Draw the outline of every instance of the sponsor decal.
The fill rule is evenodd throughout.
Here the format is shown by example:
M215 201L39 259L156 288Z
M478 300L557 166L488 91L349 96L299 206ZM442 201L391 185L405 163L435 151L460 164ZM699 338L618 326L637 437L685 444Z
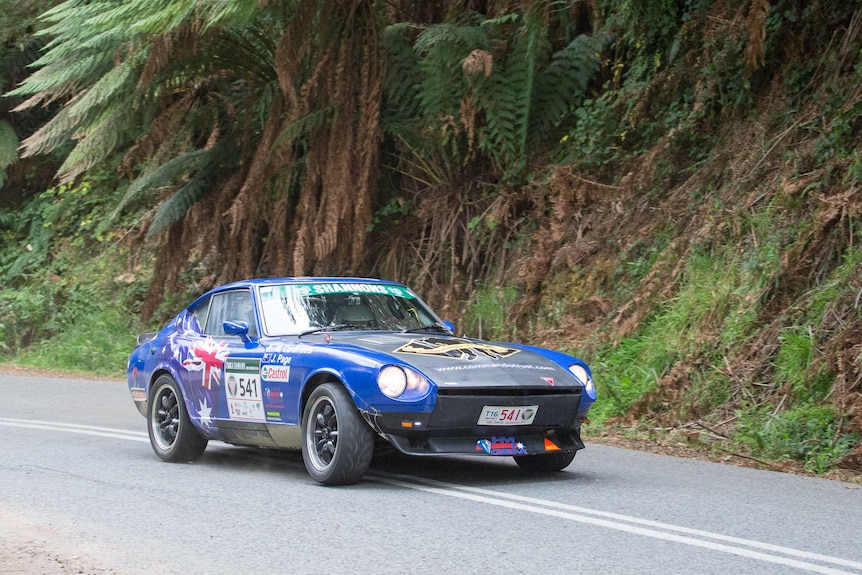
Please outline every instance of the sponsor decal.
M289 381L290 369L290 365L261 365L261 379L265 382L271 382L286 383Z
M225 363L225 376L227 384L225 390L229 418L250 421L265 421L265 417L260 378L260 361L255 359L235 358L229 358Z
M545 437L544 442L544 447L545 451L559 451L561 450L559 446L558 446L549 439Z
M522 364L503 362L505 363L493 363L463 364L450 366L431 368L435 371L440 372L467 371L486 369L498 369L503 368L536 370L543 371L556 371L555 367L527 364Z
M551 386L554 386L554 379L550 377L541 377L542 381L543 380Z
M146 401L146 391L144 388L134 387L130 389L133 400L139 402Z
M524 455L529 454L522 443L517 441L512 437L493 437L490 439L482 439L476 442L476 451L481 451L489 455Z
M269 409L268 408L265 412L266 418L268 420L276 420L280 421L281 419L281 412L277 410Z
M268 364L276 364L284 366L289 366L292 360L292 356L279 352L269 352L263 354L262 359L263 363Z
M190 372L195 371L203 371L202 382L202 386L208 389L212 389L212 384L220 385L221 368L228 353L227 342L214 343L213 338L209 337L204 341L196 340L190 349L191 357L183 362L183 366Z
M388 295L412 299L416 297L411 290L400 286L358 283L334 283L292 284L288 285L266 286L260 288L260 295L263 300L272 299L280 299L290 297L305 297L313 295L353 293L360 293Z
M436 337L431 336L419 339L415 339L395 350L395 352L416 354L439 357L446 357L461 360L474 360L480 356L496 360L508 357L519 352L519 349L500 345L472 341L465 339Z
M280 354L289 354L293 355L304 354L309 354L313 353L313 347L307 344L292 344L274 343L267 346L268 352L263 354L263 361L267 363L277 363L277 361L272 358L284 357L288 357ZM288 358L287 363L291 362Z
M284 394L280 386L270 385L264 388L264 404L266 409L273 408L279 409L285 407L284 402Z

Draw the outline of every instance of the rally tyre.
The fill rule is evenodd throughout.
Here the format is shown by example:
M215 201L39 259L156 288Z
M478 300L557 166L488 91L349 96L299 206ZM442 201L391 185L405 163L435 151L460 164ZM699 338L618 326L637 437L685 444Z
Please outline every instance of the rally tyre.
M362 479L369 467L373 453L375 435L369 425L362 419L346 389L338 383L324 383L312 391L305 406L302 419L302 456L308 472L317 482L326 485L343 485L355 483Z
M532 472L550 472L559 471L571 464L577 451L560 451L558 452L546 453L542 454L517 456L514 457L515 462L524 470Z
M197 459L203 454L208 440L200 435L191 423L178 385L170 375L163 374L153 383L148 403L148 431L151 444L158 457L169 462L187 462Z

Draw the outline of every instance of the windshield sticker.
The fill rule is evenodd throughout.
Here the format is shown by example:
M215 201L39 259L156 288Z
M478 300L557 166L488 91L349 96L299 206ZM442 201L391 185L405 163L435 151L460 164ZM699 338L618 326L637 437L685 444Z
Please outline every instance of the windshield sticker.
M265 421L265 416L261 391L260 372L260 361L255 359L235 358L229 357L225 363L225 375L226 383L225 390L228 407L229 418L250 421Z
M395 352L416 354L441 357L447 357L462 360L474 360L479 357L483 356L494 360L508 357L518 353L520 349L499 345L471 341L466 339L435 337L427 337L420 339L415 339L395 350Z
M271 286L264 286L260 288L260 295L262 300L292 297L304 297L316 295L350 293L362 293L388 295L411 299L416 297L410 289L401 286L358 283L317 283L313 284L290 284Z

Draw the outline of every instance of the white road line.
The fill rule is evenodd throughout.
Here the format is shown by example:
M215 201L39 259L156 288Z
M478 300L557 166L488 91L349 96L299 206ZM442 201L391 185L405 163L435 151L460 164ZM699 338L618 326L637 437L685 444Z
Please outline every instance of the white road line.
M23 428L48 430L53 431L59 431L104 437L134 441L149 442L147 433L112 428L108 428L84 425L21 419L5 418L0 418L0 425Z
M466 486L412 476L394 475L387 474L382 477L391 477L406 481L412 481L442 488L475 493L486 496L507 499L522 502L527 504L544 506L621 521L668 531L673 531L759 549L832 564L862 570L862 563L835 557L818 554L762 542L741 538L649 520L608 512L590 509L558 502L513 494L481 488Z
M857 575L862 569L862 563L835 557L798 550L786 547L648 520L536 498L405 475L370 473L366 478L378 482L430 493L539 514L648 537L674 542L827 575ZM0 418L0 425L15 427L67 432L149 443L147 433L85 425L22 419ZM847 571L800 560L805 559L853 569L858 571ZM766 553L764 551L783 554L787 557Z
M862 563L733 537L594 510L587 509L551 501L519 496L488 490L463 486L410 476L384 475L375 473L367 475L367 479L411 489L549 516L644 536L693 546L827 575L858 575L858 571L846 571L795 559L668 532L675 531L781 553L855 569L862 569ZM608 517L616 520L603 519L599 517ZM650 527L641 527L636 524Z

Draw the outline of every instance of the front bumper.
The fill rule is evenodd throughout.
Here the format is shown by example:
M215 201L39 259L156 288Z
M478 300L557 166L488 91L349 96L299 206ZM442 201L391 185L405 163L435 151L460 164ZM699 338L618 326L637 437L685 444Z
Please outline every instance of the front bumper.
M414 455L451 454L500 455L525 455L546 453L554 451L572 451L585 448L580 436L580 429L587 412L579 412L582 388L572 388L439 390L434 410L428 413L382 412L367 415L370 424L401 452ZM539 406L531 425L481 425L477 423L485 406L521 407Z

